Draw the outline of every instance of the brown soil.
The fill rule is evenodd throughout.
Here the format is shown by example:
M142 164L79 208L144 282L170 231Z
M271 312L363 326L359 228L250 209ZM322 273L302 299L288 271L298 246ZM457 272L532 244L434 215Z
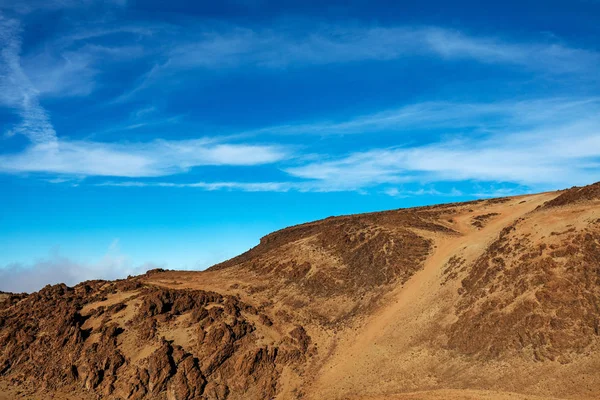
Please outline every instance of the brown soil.
M600 184L558 192L332 218L289 228L267 235L255 249L203 272L153 270L142 276L114 282L88 281L71 288L64 285L49 286L32 295L0 293L0 399L335 399L515 399L600 399Z

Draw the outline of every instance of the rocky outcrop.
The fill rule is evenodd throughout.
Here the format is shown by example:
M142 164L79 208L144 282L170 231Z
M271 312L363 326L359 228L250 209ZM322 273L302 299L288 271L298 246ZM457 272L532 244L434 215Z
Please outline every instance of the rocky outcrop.
M275 329L273 322L265 316L259 318L256 308L234 297L200 290L174 290L142 285L135 282L115 284L97 281L70 288L64 285L49 286L37 293L5 300L7 306L0 311L0 345L3 349L0 355L0 376L18 385L39 384L40 389L50 391L70 387L110 399L156 399L179 400L204 399L244 399L244 393L253 393L254 398L273 398L278 391L278 377L284 367L306 361L310 339L302 327L297 327L274 346L258 345L257 325L247 318L256 318L259 329ZM175 338L168 339L170 332L186 331L183 345ZM151 349L146 357L139 357L139 352ZM286 355L280 361L278 354ZM123 301L111 301L113 297Z
M564 232L554 232L533 242L529 235L536 222L530 222L531 215L505 228L498 237L472 265L462 267L469 272L464 278L460 290L461 296L457 305L458 319L450 328L449 346L463 353L487 359L503 357L515 353L538 361L549 360L568 363L572 356L591 351L592 347L600 345L600 224L594 222L581 229L571 228Z
M596 200L600 200L600 182L594 184L582 187L574 187L564 190L560 195L544 204L543 208L548 208L557 207L589 201Z

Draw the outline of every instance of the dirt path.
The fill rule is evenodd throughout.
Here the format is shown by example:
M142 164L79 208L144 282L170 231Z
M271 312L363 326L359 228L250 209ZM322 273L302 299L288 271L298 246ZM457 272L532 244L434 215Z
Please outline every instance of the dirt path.
M526 395L516 393L475 390L436 390L434 391L427 391L406 393L398 395L379 397L374 397L350 398L353 400L560 400L555 398Z
M456 289L442 287L442 268L452 255L459 254L469 261L479 255L504 227L511 224L521 216L549 199L547 194L526 197L525 202L519 199L494 207L501 213L480 230L476 229L471 225L472 213L466 213L455 218L455 229L460 232L461 236L452 236L440 234L429 234L435 242L436 247L426 262L423 269L418 272L403 286L397 288L389 295L388 306L381 309L366 322L363 327L338 340L336 351L320 370L320 376L310 392L319 394L309 398L347 398L344 393L385 393L387 387L391 388L395 386L394 378L414 370L414 362L425 332L438 329L442 320L452 318L454 312L449 312L449 307L441 310L439 296L447 296L451 305L450 297L455 295Z

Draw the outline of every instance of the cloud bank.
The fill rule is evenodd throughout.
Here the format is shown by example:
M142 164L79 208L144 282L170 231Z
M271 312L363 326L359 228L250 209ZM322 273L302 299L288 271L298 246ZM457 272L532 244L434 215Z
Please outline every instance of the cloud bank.
M62 255L57 251L52 252L46 259L39 260L31 264L13 263L0 268L0 291L11 292L15 293L36 291L48 284L54 284L63 283L72 286L86 280L99 279L113 280L125 278L129 275L139 275L151 269L161 267L161 266L150 263L135 266L130 259L119 250L119 239L115 239L110 245L106 254L98 262L93 264L77 262Z

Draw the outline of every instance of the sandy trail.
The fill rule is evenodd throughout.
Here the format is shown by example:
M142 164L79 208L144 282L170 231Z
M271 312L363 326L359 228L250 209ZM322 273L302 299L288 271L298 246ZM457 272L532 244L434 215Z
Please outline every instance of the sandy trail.
M456 236L427 233L435 242L435 249L426 262L423 269L416 273L408 282L392 291L389 295L390 300L385 302L386 306L370 317L358 331L339 339L336 350L320 370L319 377L310 393L320 393L309 398L352 398L342 393L364 393L367 386L370 393L385 392L386 383L394 379L394 374L405 373L411 361L411 355L420 344L420 339L427 329L436 329L441 320L452 318L454 314L447 309L433 308L432 304L439 304L440 287L442 280L442 268L451 256L458 254L470 261L480 254L502 229L555 195L542 194L528 197L525 203L516 198L509 203L493 207L502 213L493 219L483 228L479 230L471 226L472 213L465 213L454 218L454 229L461 233Z
M389 396L365 397L361 397L360 400L560 400L555 398L534 396L508 392L501 393L501 392L478 390L447 390L441 390L414 392Z

